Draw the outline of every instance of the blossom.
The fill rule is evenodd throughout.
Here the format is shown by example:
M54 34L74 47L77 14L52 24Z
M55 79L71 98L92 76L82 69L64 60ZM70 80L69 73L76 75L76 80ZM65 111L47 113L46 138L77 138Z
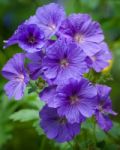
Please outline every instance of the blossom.
M40 112L40 116L41 120L40 124L48 138L50 139L54 139L58 142L64 142L72 140L78 133L79 135L80 129L80 125L81 124L77 123L70 124L65 117L60 117L58 114L56 109L54 108L49 108L48 106L44 106L42 110Z
M24 93L25 88L29 81L29 77L27 73L25 68L24 67L24 54L19 53L19 54L14 55L14 57L9 60L3 68L2 70L2 74L6 79L11 80L5 85L4 89L7 95L10 99L13 97L17 100L21 99Z
M109 65L109 60L111 60L112 56L108 48L106 43L101 43L100 46L101 46L101 50L95 53L94 55L88 56L86 60L89 67L92 68L97 72L99 72Z
M28 68L31 79L35 80L39 78L37 77L39 77L43 74L42 69L42 60L44 56L44 53L41 51L33 53L27 53L26 56L31 62L28 63Z
M66 18L63 22L61 26L61 32L62 36L64 35L72 38L72 40L76 42L79 46L80 48L84 50L85 53L89 56L93 55L94 54L100 50L99 43L101 43L104 39L104 37L102 29L100 27L99 23L95 21L92 21L91 17L89 15L85 14L80 14L81 13L77 14L72 14Z
M28 52L31 53L38 51L42 50L41 49L45 44L45 39L44 32L35 24L27 24L23 23L25 24L20 25L17 30L10 39L9 38L7 42L6 40L6 43L5 48L11 45L18 43L19 47Z
M85 60L86 56L82 50L78 48L76 44L68 41L66 40L60 39L57 41L49 47L47 48L46 55L43 60L43 68L45 77L52 80L54 82L52 83L58 84L62 82L64 83L67 79L71 78L75 78L79 79L83 73L87 72L88 70L87 64L86 64Z
M80 123L78 122L84 121L85 117L91 117L93 114L95 110L96 106L96 99L97 91L95 87L87 80L83 78L79 79L81 80L76 80L72 78L63 84L57 86L57 88L54 86L45 88L40 94L40 98L47 103L49 107L57 108L59 116L65 116L70 123L74 123L75 122Z
M30 22L31 22L33 18L34 20L45 33L46 38L48 38L55 34L59 29L61 24L65 17L65 13L63 8L59 5L55 3L51 3L42 7L39 7L36 12L36 15L31 18L30 17Z
M97 104L98 102L97 107L95 113L95 115L97 122L101 129L104 129L102 130L107 131L111 129L113 125L112 126L112 121L110 120L108 115L110 114L115 115L117 114L112 110L112 102L109 96L110 92L111 92L111 88L107 86L103 85L101 85L97 84L96 87L98 92L97 99Z
M104 35L99 23L92 20L91 16L87 14L71 14L67 18L63 7L55 3L51 3L38 8L33 16L31 16L20 25L18 27L14 33L5 43L4 48L16 44L24 51L24 54L20 53L13 56L2 69L2 75L10 81L3 87L9 99L14 97L17 101L22 98L26 87L30 80L37 80L32 87L38 87L40 91L39 95L40 99L46 104L39 113L40 119L40 125L44 131L48 138L56 140L58 142L66 142L72 140L80 131L80 127L83 122L94 115L96 121L100 128L106 132L112 127L112 122L109 117L109 114L116 115L116 113L112 109L112 103L109 95L111 90L108 86L96 84L92 84L89 80L84 78L91 68L98 72L99 72L109 65L109 61L113 58L107 45L104 41ZM25 69L24 61L27 64Z

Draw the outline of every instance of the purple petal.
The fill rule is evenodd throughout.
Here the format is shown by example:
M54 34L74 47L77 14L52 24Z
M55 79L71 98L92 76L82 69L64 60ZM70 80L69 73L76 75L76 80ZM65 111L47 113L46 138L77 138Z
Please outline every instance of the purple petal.
M55 108L56 106L56 101L54 100L56 95L56 86L51 86L49 87L45 87L47 88L43 89L42 93L41 91L39 95L41 100L45 101L48 105L50 107L51 107Z
M5 86L4 89L6 93L6 94L9 98L10 99L13 97L17 100L21 99L23 97L25 88L26 87L25 83L20 82L15 80L13 80L9 81Z
M108 97L111 91L111 87L109 87L105 85L96 84L96 87L98 92L98 96L99 96L105 99L106 101L107 99L106 98Z
M60 5L54 3L50 3L50 4L44 6L37 9L36 14L37 19L38 18L39 22L38 26L39 25L42 29L45 33L46 37L48 37L56 33L58 30L61 24L61 23L65 17L65 13L63 9Z
M112 122L109 118L109 117L104 115L101 113L97 113L96 117L98 124L102 130L103 129L105 131L109 131L112 127L113 126Z
M80 84L80 92L79 96L83 98L90 98L90 99L96 96L97 96L97 91L95 87L96 86L91 85L93 84L88 81L88 80L81 78L81 80L79 84ZM92 92L91 93L91 91L92 91Z
M84 118L81 114L78 107L73 105L74 106L70 106L62 105L62 106L58 108L58 114L61 116L66 116L67 120L68 120L68 122L73 123L77 122L75 123L81 123L84 119Z
M24 54L20 54L22 53L14 55L14 57L9 60L3 68L2 71L2 75L6 78L10 80L19 75L19 73L22 73L24 69Z
M94 100L93 99L89 99L85 98L87 99L81 99L79 105L79 107L78 108L82 115L86 117L90 117L94 114L96 106L96 104ZM95 98L94 97L94 99L95 99Z
M85 52L87 56L91 56L102 49L100 47L98 44L90 42L83 42L83 44L82 42L80 46L81 48L84 52Z

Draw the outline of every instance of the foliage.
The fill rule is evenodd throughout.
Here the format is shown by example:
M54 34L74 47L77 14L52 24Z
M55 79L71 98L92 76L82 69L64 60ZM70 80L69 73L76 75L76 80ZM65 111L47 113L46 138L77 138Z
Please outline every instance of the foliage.
M11 119L14 121L18 121L23 122L30 121L35 119L39 119L38 115L38 111L33 109L23 109L19 111L14 113L10 116L10 120Z

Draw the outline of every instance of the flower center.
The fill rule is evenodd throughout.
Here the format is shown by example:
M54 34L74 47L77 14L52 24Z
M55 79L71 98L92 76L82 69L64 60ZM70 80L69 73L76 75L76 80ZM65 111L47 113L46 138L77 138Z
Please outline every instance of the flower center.
M91 56L92 61L96 61L96 56Z
M103 110L102 105L99 105L98 108L98 109L101 113Z
M59 123L62 124L66 124L67 120L65 117L60 117L58 120Z
M20 82L24 82L24 75L22 74L20 74L16 79L20 81Z
M56 27L54 24L51 24L49 27L51 31L55 31Z
M84 36L80 34L75 34L74 39L78 44L79 42L79 44L84 42Z
M109 113L104 110L102 105L100 105L99 104L98 109L102 114L107 115L109 115L107 114Z
M60 62L61 67L67 67L69 64L67 60L68 59L62 59Z
M104 101L101 101L99 105L98 104L98 109L101 113L105 113L103 106L104 106Z
M70 103L73 104L74 104L79 100L77 95L72 95L74 96L70 96Z
M30 36L28 39L28 43L31 44L35 44L36 42L36 40L34 36Z

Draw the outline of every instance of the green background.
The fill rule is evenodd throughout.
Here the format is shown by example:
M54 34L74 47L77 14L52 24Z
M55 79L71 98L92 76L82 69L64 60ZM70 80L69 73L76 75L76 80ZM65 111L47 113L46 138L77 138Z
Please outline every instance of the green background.
M108 43L109 47L113 54L113 65L110 71L111 77L108 77L105 83L106 84L112 87L111 97L113 104L113 109L119 114L112 118L115 122L112 130L107 134L106 134L97 128L96 135L96 141L93 137L92 125L91 120L88 121L83 128L80 135L71 143L59 144L52 140L48 140L43 134L38 124L38 116L37 112L41 107L41 102L38 107L39 100L36 94L26 94L22 101L17 101L13 100L9 101L5 95L3 88L6 81L0 74L0 150L52 150L56 149L67 150L77 149L86 150L120 150L120 95L120 0L61 0L57 0L53 2L61 3L65 8L67 14L74 13L87 13L91 15L93 19L100 23L105 35L105 41ZM20 23L21 23L35 13L37 7L47 4L54 1L46 0L0 0L0 71L4 65L7 61L10 58L16 53L22 50L15 45L10 47L6 49L3 49L3 40L7 40L12 34ZM15 116L10 115L21 110L24 110ZM34 112L33 119L30 114ZM25 119L24 113L28 115ZM78 144L73 144L78 142Z

